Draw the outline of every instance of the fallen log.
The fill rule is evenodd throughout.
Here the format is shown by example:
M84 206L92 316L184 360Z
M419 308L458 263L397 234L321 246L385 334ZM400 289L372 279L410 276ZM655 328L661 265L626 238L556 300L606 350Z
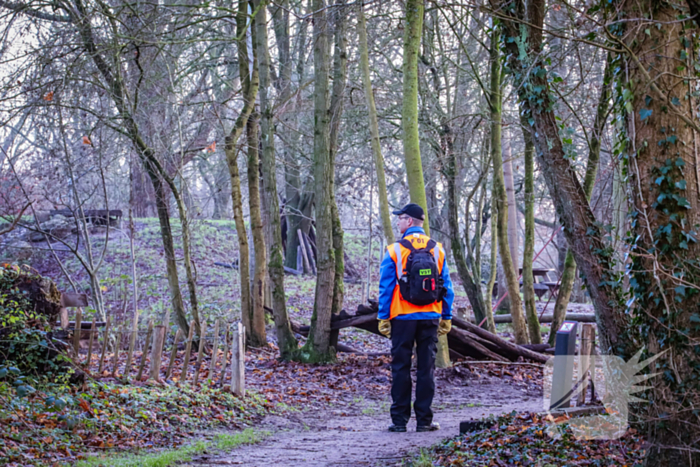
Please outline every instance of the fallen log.
M455 317L452 320L453 326L470 332L497 345L502 350L501 354L514 361L519 357L545 364L550 357L525 348L516 344L510 342L496 335L465 320Z
M595 323L595 314L589 313L567 313L565 319L567 321L573 321L589 323ZM512 323L512 316L508 314L502 315L494 315L494 320L495 324ZM541 323L551 323L553 320L553 315L551 314L540 316L539 321ZM469 322L474 323L473 317L469 317Z

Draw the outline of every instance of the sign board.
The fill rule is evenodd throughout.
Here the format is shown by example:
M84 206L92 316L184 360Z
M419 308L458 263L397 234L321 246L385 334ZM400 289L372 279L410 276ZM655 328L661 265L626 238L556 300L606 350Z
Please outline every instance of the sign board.
M88 307L88 301L87 294L82 293L64 292L61 295L61 304L64 308L83 307Z

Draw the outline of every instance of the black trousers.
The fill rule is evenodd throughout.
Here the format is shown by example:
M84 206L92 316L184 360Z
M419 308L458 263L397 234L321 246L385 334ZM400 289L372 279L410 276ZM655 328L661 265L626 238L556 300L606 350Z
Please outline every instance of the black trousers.
M398 426L405 426L410 418L411 414L411 404L412 382L410 373L414 342L416 343L417 365L416 397L414 404L414 409L418 426L427 426L432 423L433 415L431 406L435 390L434 373L437 348L437 331L439 320L400 320L392 319L391 324L392 354L392 404L390 412L393 423Z

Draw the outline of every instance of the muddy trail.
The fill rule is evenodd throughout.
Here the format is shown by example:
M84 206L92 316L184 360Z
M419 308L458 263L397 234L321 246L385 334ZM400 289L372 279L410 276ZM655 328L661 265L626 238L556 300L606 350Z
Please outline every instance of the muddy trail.
M416 433L414 418L409 423L407 433L388 433L390 397L387 385L380 385L386 392L369 391L349 388L342 396L332 403L303 405L296 410L289 410L284 413L265 417L255 428L268 433L263 441L255 445L242 447L224 455L204 455L194 459L188 466L204 466L245 465L250 466L389 466L402 465L406 455L458 434L461 421L514 411L521 412L538 412L542 410L542 387L538 369L527 366L465 365L436 372L436 394L433 405L435 420L441 424L441 431ZM385 376L381 375L373 377L381 381Z

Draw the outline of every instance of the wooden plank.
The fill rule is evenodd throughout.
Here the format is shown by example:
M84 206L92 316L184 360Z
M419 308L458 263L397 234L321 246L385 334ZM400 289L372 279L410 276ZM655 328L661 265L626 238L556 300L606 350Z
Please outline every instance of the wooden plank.
M215 323L214 333L213 340L212 355L210 364L209 375L209 381L212 381L214 377L217 359L218 355L219 341L220 319L217 319Z
M232 347L232 356L231 387L231 391L235 394L241 397L245 397L245 350L244 343L245 327L239 322L234 325Z
M87 360L86 361L85 366L89 372L89 369L91 364L91 360L94 340L96 331L96 323L94 315L93 317L90 332Z
M137 376L137 381L141 381L145 364L147 357L154 326L152 318L149 322L148 327L145 344L142 351L141 359Z
M70 323L68 315L68 311L66 307L61 307L59 311L60 326L64 329L69 329Z
M88 307L88 301L87 294L83 293L65 292L61 292L61 306L66 308L81 307Z
M300 229L297 229L297 233L299 241L301 248L302 255L304 268L304 272L307 274L311 272L311 269L305 245L303 234Z
M103 335L103 341L98 370L98 372L101 376L104 366L104 361L107 347L109 339L109 335L111 322L111 316L107 316L107 321Z
M181 329L178 328L175 336L168 366L166 373L165 379L168 380L171 376L174 365L175 360L176 360L178 344L180 339L182 335Z
M75 355L76 363L79 363L79 345L81 332L82 310L78 308L76 315L74 331L73 338L73 344Z
M579 353L578 380L581 381L581 387L577 399L577 406L581 406L585 403L586 393L589 383L591 375L590 358L592 351L592 347L594 328L592 324L583 324L581 330L581 336L579 348Z
M184 383L187 379L188 373L188 368L190 359L193 336L195 323L194 320L189 323L189 331L187 339L185 354L183 361L183 365L182 370L180 376L180 381Z
M115 340L113 356L113 369L112 373L115 378L119 377L118 376L119 355L121 343L122 334L123 330L121 326L120 328L115 328Z
M200 370L201 362L203 358L204 349L206 337L206 328L207 324L205 320L201 324L201 332L199 338L198 354L195 366L195 371L193 380L192 387L195 388L198 381Z
M160 373L165 334L166 326L162 325L159 325L154 328L154 340L151 355L150 378L160 382Z
M313 275L317 275L317 270L312 247L311 246L311 242L309 236L302 233L304 240L304 244L308 254L309 263L311 267L311 271Z
M125 375L129 375L131 370L131 366L132 360L136 339L138 332L138 325L139 315L138 310L135 310L132 322L129 344L126 366L125 367Z
M220 375L219 383L219 387L223 389L225 382L225 377L228 364L228 353L229 349L230 333L228 329L227 330L224 337L224 349L222 367Z

